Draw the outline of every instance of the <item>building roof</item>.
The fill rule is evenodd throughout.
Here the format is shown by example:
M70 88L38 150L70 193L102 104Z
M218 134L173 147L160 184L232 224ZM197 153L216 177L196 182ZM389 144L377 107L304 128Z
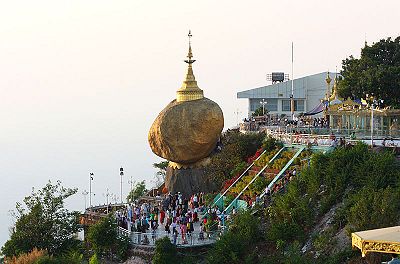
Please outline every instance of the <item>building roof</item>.
M316 94L320 94L322 90L327 89L325 79L327 75L327 71L295 79L293 83L294 89L294 98L306 98L306 96ZM291 80L283 82L242 91L237 93L237 98L290 98L291 92ZM336 73L329 73L334 76Z

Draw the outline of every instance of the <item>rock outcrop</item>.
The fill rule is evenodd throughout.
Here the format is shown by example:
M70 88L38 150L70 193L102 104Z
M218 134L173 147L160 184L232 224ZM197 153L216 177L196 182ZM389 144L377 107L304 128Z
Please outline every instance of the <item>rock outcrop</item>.
M180 192L186 197L188 197L194 193L201 192L209 193L215 191L216 187L214 183L210 181L207 177L206 168L199 168L179 169L175 169L171 167L167 167L167 170L165 182L165 187L172 193Z

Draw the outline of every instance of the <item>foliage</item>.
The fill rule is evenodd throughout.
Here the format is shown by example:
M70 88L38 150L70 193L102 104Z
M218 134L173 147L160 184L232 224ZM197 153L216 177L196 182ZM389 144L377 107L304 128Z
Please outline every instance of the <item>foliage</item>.
M393 40L391 38L383 39L378 42L374 43L370 46L366 45L361 50L361 56L359 60L351 56L342 61L342 69L341 74L344 78L339 83L339 94L345 98L349 97L356 98L365 98L365 94L372 94L378 98L384 100L384 104L398 108L400 105L400 36Z
M253 197L262 193L269 182L270 181L263 176L261 175L245 190L246 191L242 194L250 196L248 197ZM253 179L255 175L246 175L248 176L243 176L241 180L236 183L234 187L231 188L229 192L236 195L240 193L249 182Z
M153 167L158 170L156 173L156 187L160 186L165 181L167 166L168 168L169 161L165 160L158 163L153 163Z
M49 256L46 250L39 250L35 248L30 252L21 254L18 257L6 258L6 263L13 264L81 264L83 260L83 255L76 251L71 251L67 253L57 257Z
M280 142L275 139L276 138L270 137L268 137L263 141L262 148L268 152L270 152L276 149L279 149L283 147L283 143Z
M97 254L95 254L97 253L93 254L89 260L89 264L100 264L100 262L99 262Z
M14 256L10 257L6 257L5 262L11 264L32 264L34 263L42 257L47 255L47 251L45 250L38 250L37 248L33 248L31 252L25 253L20 254L18 257Z
M263 112L263 108L262 106L258 108L252 113L252 115L253 117L267 115L269 111L268 110L266 106L264 108L264 114Z
M391 226L396 225L400 216L400 195L399 190L388 187L384 189L374 189L365 187L353 197L354 206L351 206L348 218L348 225L351 232Z
M125 236L118 236L117 239L116 245L114 247L114 251L116 255L119 260L125 260L128 258L129 252L130 242L130 238Z
M249 256L248 251L254 244L262 238L261 232L259 224L259 219L255 217L248 211L238 213L233 219L233 222L229 225L229 229L214 245L207 255L207 263L257 263L257 261L254 262L254 256Z
M247 158L253 155L260 148L265 137L265 133L243 134L236 130L229 130L222 134L221 138L222 144L222 150L211 157L211 163L206 170L210 180L216 183L216 186L222 186L223 181L230 179L232 176L232 171L234 171L240 163L247 160Z
M164 237L155 241L155 252L153 258L153 264L163 264L176 263L177 257L177 251L176 246L173 245L168 237Z
M316 153L312 156L309 167L305 166L290 183L285 194L275 196L270 206L266 211L268 230L266 237L268 241L276 242L281 241L287 245L283 259L276 254L275 257L281 258L280 263L308 263L308 257L289 254L290 249L296 241L303 242L309 235L316 222L334 205L338 205L331 227L327 229L313 239L313 248L321 254L316 259L322 263L344 263L348 258L352 257L352 253L347 251L339 252L332 256L331 249L336 246L334 236L339 229L347 225L348 231L357 231L374 228L386 227L396 224L400 216L400 191L399 187L400 177L399 165L392 153L376 153L369 150L365 144L360 143L352 147L346 148L338 148L330 153Z
M2 248L2 253L6 256L15 256L32 251L35 248L47 250L51 255L59 255L74 247L78 244L74 234L79 231L77 220L79 212L71 212L64 208L64 200L77 192L77 189L65 188L61 186L61 182L58 181L54 186L50 181L45 187L37 191L33 189L31 195L24 198L24 207L21 203L17 203L15 215L16 221L10 239L6 242Z
M89 227L88 232L87 238L89 243L90 243L92 248L94 249L96 253L101 254L112 251L113 246L117 244L117 225L111 213L108 216L102 219L98 222Z
M135 185L130 192L127 197L127 201L130 202L132 202L145 194L148 190L146 189L145 180L142 181L135 184Z

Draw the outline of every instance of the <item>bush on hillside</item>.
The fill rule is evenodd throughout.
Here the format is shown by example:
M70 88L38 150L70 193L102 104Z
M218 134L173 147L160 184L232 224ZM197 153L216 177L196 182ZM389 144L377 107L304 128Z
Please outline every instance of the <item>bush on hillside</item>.
M177 250L175 245L173 245L168 237L164 237L155 241L155 252L153 258L153 264L162 264L177 263Z
M258 262L245 262L247 261L254 260L254 256L249 258L248 254L250 248L262 238L262 234L260 228L259 219L253 215L248 211L240 211L233 219L229 226L229 230L217 241L207 255L207 263L235 264L236 263L256 263Z

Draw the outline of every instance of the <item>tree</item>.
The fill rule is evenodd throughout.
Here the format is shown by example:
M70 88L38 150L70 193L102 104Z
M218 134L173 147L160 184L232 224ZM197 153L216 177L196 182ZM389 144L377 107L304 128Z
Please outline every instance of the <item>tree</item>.
M51 255L59 255L78 245L79 241L74 236L79 230L77 219L80 213L75 211L71 212L64 208L64 200L77 192L77 189L63 188L59 180L54 186L49 180L46 186L37 191L33 189L31 195L24 198L23 203L17 203L14 215L16 221L10 238L1 249L3 254L8 257L15 256L32 251L35 248L42 250L46 250Z
M90 245L93 250L97 253L96 257L97 259L97 255L110 255L115 254L119 260L124 260L127 258L129 247L129 238L122 236L118 236L117 228L117 224L112 214L109 215L101 220L95 224L89 227L87 238Z
M348 224L350 231L359 231L377 228L381 228L396 225L400 215L399 211L400 207L399 205L400 195L398 190L389 187L384 189L363 188L358 194L353 197L354 205L350 208L348 218L349 223Z
M252 113L253 118L255 116L260 116L267 115L268 113L268 111L266 107L264 107L264 114L263 111L263 107L260 107L256 109L254 113Z
M209 251L207 256L206 263L224 263L228 264L235 263L261 263L257 256L252 254L254 251L254 246L262 237L262 233L260 227L260 219L252 215L250 211L243 211L234 216L232 223L229 226L228 231L220 237Z
M87 238L95 252L99 254L102 254L106 252L110 252L112 248L116 243L118 234L117 233L117 224L111 213L109 215L101 220L95 224L89 227Z
M207 168L207 172L210 180L214 182L218 189L222 182L233 177L232 172L237 173L235 169L237 165L243 161L246 161L251 156L260 148L265 137L265 133L243 134L236 130L228 130L222 134L221 141L223 146L221 151L211 156L211 164Z
M342 69L341 74L344 78L339 81L339 95L344 98L350 97L353 98L365 98L367 94L372 94L378 99L384 99L384 105L396 107L400 107L400 36L393 40L390 38L380 40L379 42L375 43L370 46L366 45L361 51L361 56L359 60L351 56L342 61Z
M169 163L170 162L165 160L158 163L153 163L153 167L157 169L159 169L158 170L155 175L156 177L155 181L156 187L157 187L164 183L165 182L166 172Z
M175 246L173 245L168 237L163 237L163 238L156 240L155 244L156 246L152 264L160 264L177 263L177 250Z
M130 192L127 197L127 201L130 202L132 202L145 194L148 190L146 189L145 180L142 181L137 183L136 183L132 190Z

